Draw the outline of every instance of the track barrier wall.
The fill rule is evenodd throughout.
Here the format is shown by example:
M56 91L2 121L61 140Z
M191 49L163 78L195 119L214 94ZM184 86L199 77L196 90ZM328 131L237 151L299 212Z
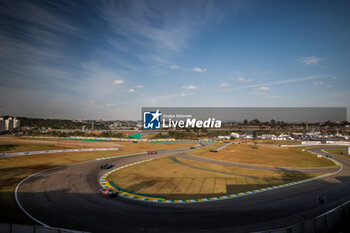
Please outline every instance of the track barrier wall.
M285 228L264 231L254 232L257 233L327 233L350 232L350 200L340 206L317 217Z
M81 231L70 230L66 229L54 228L41 226L31 225L14 224L0 223L0 233L85 233Z
M215 149L214 149L210 151L216 152L234 143L232 142L230 142L226 144Z
M192 140L172 139L174 138L166 139L144 139L124 138L119 138L99 137L83 137L77 136L65 137L61 137L41 136L22 136L27 138L44 139L67 140L71 140L92 141L108 141L127 142L131 142L135 141L140 142L149 142L162 143L160 142L169 143L200 143L198 142L207 143L211 143L218 142L217 140L209 139L210 138L205 138L197 140Z
M56 153L75 152L83 152L102 151L112 151L121 150L118 148L84 148L82 149L69 149L53 150L35 151L22 152L6 153L0 154L0 157L5 157L20 156L29 155L48 154Z

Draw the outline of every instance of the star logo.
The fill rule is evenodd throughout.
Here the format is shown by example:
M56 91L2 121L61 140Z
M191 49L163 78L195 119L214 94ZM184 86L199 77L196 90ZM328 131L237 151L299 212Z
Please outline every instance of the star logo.
M152 123L156 118L158 122L159 120L159 116L161 116L161 112L160 114L159 109L157 109L156 113L151 113L151 114L153 117L151 121Z

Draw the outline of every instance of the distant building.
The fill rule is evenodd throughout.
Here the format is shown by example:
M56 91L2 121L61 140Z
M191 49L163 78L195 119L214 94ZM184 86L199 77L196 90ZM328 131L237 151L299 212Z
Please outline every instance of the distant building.
M20 120L16 118L14 118L13 123L13 128L19 128L20 126Z
M5 128L5 121L3 117L1 117L0 120L0 132L7 130Z
M8 117L10 118L4 119L2 116L0 119L0 132L3 131L7 131L12 129L17 128L20 126L20 120L19 120L16 118Z
M9 118L5 120L5 130L7 130L7 131L12 129L13 127L13 121L12 117L9 117Z

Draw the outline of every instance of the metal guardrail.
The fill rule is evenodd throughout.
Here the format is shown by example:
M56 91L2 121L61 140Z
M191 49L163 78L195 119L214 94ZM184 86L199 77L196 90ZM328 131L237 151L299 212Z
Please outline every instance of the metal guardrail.
M230 142L226 144L215 149L211 149L210 152L217 152L222 149L234 143L232 142Z
M349 232L350 228L350 201L349 201L319 216L309 220L304 221L300 223L284 228L277 229L264 231L254 232L257 233L328 233Z
M31 225L14 224L0 223L0 233L84 233L86 232L71 230L67 229L55 228L41 226Z
M350 228L350 200L340 206L312 219L304 221L300 223L284 228L270 230L255 232L256 233L328 233L349 232ZM86 232L65 229L31 225L13 224L0 223L0 233L84 233Z

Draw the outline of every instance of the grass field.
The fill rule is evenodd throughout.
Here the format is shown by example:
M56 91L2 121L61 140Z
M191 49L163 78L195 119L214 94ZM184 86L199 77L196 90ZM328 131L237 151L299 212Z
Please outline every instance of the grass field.
M17 152L32 151L51 150L63 149L67 149L68 147L52 145L33 144L29 144L11 143L0 143L0 153L8 153Z
M331 150L324 150L327 152L333 155L336 155L345 157L350 159L350 156L348 155L344 155L348 153L348 150L346 149L333 149Z
M178 162L174 162L171 158L163 158L125 168L111 174L108 179L124 189L141 194L160 195L170 199L186 199L217 196L252 190L275 185L282 184L304 179L315 176L317 174L311 174L290 173L267 171L252 169L246 169L200 162L177 158Z
M5 211L0 211L1 222L32 224L33 222L25 216L25 215L17 206L16 202L15 202L13 193L16 186L22 179L41 170L63 165L86 161L101 157L120 155L142 152L149 150L157 150L178 148L182 148L190 146L190 144L160 143L138 143L136 144L128 142L121 143L117 143L121 146L122 150L118 151L94 152L78 152L24 156L4 158L0 158L0 209ZM15 147L6 148L7 151L15 148L18 152L20 147L26 150L29 148L41 149L51 147L46 144L42 145L38 144L23 144L19 143L19 145ZM2 141L2 145L14 144L10 139L7 144Z
M255 139L257 140L249 139L235 139L234 142L248 143L265 144L301 144L301 141L296 140L294 141L285 140L278 141L280 140L261 140Z
M335 164L329 160L325 158L319 158L315 155L306 151L301 151L305 148L295 147L281 147L274 145L259 145L237 144L232 144L217 152L209 152L210 149L213 149L218 147L223 144L215 144L210 146L193 150L187 153L194 155L214 159L240 163L265 166L288 167L299 168L322 167L335 166ZM258 147L254 150L253 146Z
M0 144L7 144L11 143L16 144L32 144L49 145L53 145L58 147L73 148L92 148L111 147L117 147L120 145L116 142L106 141L89 141L67 140L48 139L34 138L18 137L12 136L0 136Z

